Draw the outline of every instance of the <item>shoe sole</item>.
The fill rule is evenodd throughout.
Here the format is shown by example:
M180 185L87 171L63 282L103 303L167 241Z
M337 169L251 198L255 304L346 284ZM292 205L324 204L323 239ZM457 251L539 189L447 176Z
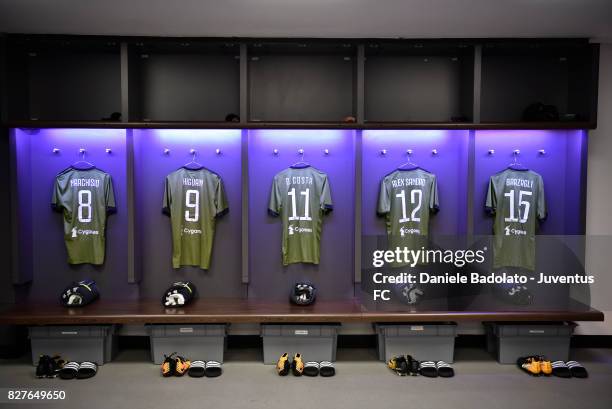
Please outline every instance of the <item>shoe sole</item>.
M187 372L188 376L196 378L204 377L205 376L205 372L204 371L196 370L190 370Z

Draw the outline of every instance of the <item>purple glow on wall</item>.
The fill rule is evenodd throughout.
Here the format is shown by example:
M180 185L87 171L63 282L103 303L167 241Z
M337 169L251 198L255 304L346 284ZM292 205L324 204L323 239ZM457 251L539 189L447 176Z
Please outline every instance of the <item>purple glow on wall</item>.
M242 131L234 129L150 129L146 130L135 130L137 133L156 138L159 142L168 143L178 143L182 144L187 143L194 143L198 144L203 142L207 144L214 143L226 143L235 140L235 138L240 137Z
M338 299L353 297L354 203L354 146L355 130L251 130L249 134L249 228L250 275L249 297L264 299L287 299L291 286L298 281L308 281L314 283L321 299ZM328 175L335 210L324 218L321 239L321 260L318 266L310 264L293 264L283 268L281 261L281 219L268 216L267 209L272 181L275 174L300 160L299 149L304 149L304 160Z
M249 136L250 140L257 139L267 144L269 143L276 144L283 147L290 147L297 149L303 144L310 147L317 148L322 148L322 144L329 146L343 146L347 139L352 139L355 131L351 130L304 130L294 129L292 130L249 130Z
M582 225L581 220L585 171L582 155L586 152L586 132L581 130L489 130L475 132L475 181L474 218L476 234L491 234L492 220L483 212L487 185L490 176L505 169L514 159L513 152L516 148L521 151L516 160L543 176L548 209L548 218L541 226L541 234L555 235L570 234L581 234ZM494 153L489 153L492 149Z
M156 298L175 280L188 280L193 282L202 297L244 297L244 289L241 283L241 179L241 130L145 129L133 131L134 141L134 170L137 216L136 228L138 237L137 250L143 255L139 263L142 270L142 280L140 284L141 297ZM214 243L210 269L205 271L195 267L183 267L174 270L171 265L172 241L169 217L161 213L165 176L192 160L191 148L196 151L195 161L219 175L224 183L229 205L229 213L216 222Z
M426 144L437 141L443 141L449 138L466 133L468 131L460 130L381 130L363 130L363 137L374 141L378 140L382 142L387 141L391 142L398 141L408 141L412 144L418 144L416 145Z
M355 140L362 134L362 235L384 234L384 222L376 216L376 201L381 178L407 160L406 149L412 149L411 161L438 175L441 212L431 220L431 232L442 235L465 234L468 230L467 205L473 203L474 234L490 234L492 221L483 211L487 183L490 176L512 163L514 149L520 149L519 162L543 175L550 217L542 226L541 234L582 234L585 192L587 132L582 130L516 130L492 131L444 130L322 130L80 129L51 129L34 130L13 129L17 152L18 194L22 226L28 231L20 247L33 272L33 280L25 295L31 300L52 300L69 281L89 277L98 280L105 299L157 298L160 289L176 278L194 280L205 296L241 296L246 293L241 279L242 136L247 135L249 154L249 242L251 283L248 296L259 298L286 298L288 289L293 282L301 279L316 282L322 299L352 297L355 173ZM164 176L192 159L191 148L197 151L196 161L221 175L226 184L231 210L218 224L213 258L214 268L207 272L191 269L171 270L169 221L161 212ZM67 266L62 234L62 216L50 210L51 189L56 174L81 158L79 148L86 148L85 159L112 175L118 211L108 219L107 261L103 267ZM266 213L272 176L301 159L297 149L304 149L304 160L329 174L335 210L323 224L321 262L320 266L298 265L282 268L280 261L280 220L268 217ZM133 133L137 241L143 265L143 281L139 286L126 282L127 250L127 136ZM469 141L474 138L474 195L468 199Z
M15 129L14 134L18 150L17 155L19 204L23 215L26 209L29 216L21 219L22 227L28 230L32 240L20 242L20 250L25 258L30 258L32 265L32 285L26 289L31 300L56 300L60 291L72 281L88 278L96 280L105 298L110 299L138 298L138 288L127 284L125 276L127 256L127 193L125 129L45 129L29 130ZM108 218L106 235L107 239L105 264L101 266L81 265L72 266L67 264L63 235L62 214L52 211L50 204L54 180L58 173L82 158L79 148L86 149L85 159L111 175L115 192L117 212ZM111 149L111 153L106 152L107 147Z
M467 169L467 147L469 131L461 130L368 130L363 132L362 146L363 158L362 185L362 235L386 235L384 220L376 216L376 206L381 179L400 165L408 161L407 149L411 149L410 161L437 175L440 203L440 212L431 219L430 231L435 234L455 235L466 231L466 191ZM380 152L386 150L385 154Z
M14 131L21 134L30 135L41 135L50 140L57 140L78 139L84 141L105 137L111 137L120 138L125 136L125 129L107 129L85 128L46 128L32 129L16 128Z

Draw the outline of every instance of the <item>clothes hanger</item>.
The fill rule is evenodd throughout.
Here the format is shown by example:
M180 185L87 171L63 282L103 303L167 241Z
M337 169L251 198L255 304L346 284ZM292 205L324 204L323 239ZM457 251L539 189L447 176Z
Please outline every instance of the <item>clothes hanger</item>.
M82 156L81 160L75 162L70 166L73 168L79 170L87 170L95 168L95 166L92 162L85 161L85 156L86 150L85 148L81 148L80 147L79 152Z
M517 170L521 171L528 170L528 168L521 164L517 159L519 154L520 154L520 150L517 149L513 151L513 162L508 165L507 169Z
M297 162L291 165L291 168L305 168L310 166L310 164L309 163L304 161L303 156L304 158L304 150L299 148L298 153L300 156L300 161Z
M397 167L398 170L413 170L419 168L419 167L416 163L412 162L411 157L413 152L410 148L406 152L408 156L408 161L402 164Z
M196 161L195 160L196 155L197 153L195 149L191 149L190 153L192 154L192 160L189 162L183 165L184 168L191 170L199 170L203 168L204 168L204 166Z

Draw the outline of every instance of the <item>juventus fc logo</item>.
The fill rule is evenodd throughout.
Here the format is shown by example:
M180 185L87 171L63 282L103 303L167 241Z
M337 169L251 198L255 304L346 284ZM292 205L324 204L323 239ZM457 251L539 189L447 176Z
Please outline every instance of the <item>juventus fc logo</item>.
M409 305L413 305L418 303L419 302L421 297L424 293L421 289L412 284L409 286L404 286L402 293L406 300Z

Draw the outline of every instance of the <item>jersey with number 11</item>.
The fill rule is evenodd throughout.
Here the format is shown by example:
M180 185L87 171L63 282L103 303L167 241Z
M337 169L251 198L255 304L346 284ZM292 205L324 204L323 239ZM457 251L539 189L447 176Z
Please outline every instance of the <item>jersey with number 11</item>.
M115 201L112 182L110 175L93 167L89 169L78 169L70 167L58 174L55 181L52 199L52 205L57 210L62 211L64 218L64 237L68 255L68 263L73 264L89 263L98 265L103 264L105 256L105 232L107 212L115 209Z
M228 212L228 205L223 183L219 175L204 168L198 169L189 169L183 167L173 172L166 177L163 205L163 210L171 216L173 247L172 260L173 268L178 268L183 265L198 266L203 269L208 269L210 264L215 228L216 219Z
M272 186L268 209L269 214L273 216L281 216L283 225L282 242L281 248L283 265L294 263L308 263L319 264L322 220L323 216L333 209L328 175L309 165L290 167L275 175Z

